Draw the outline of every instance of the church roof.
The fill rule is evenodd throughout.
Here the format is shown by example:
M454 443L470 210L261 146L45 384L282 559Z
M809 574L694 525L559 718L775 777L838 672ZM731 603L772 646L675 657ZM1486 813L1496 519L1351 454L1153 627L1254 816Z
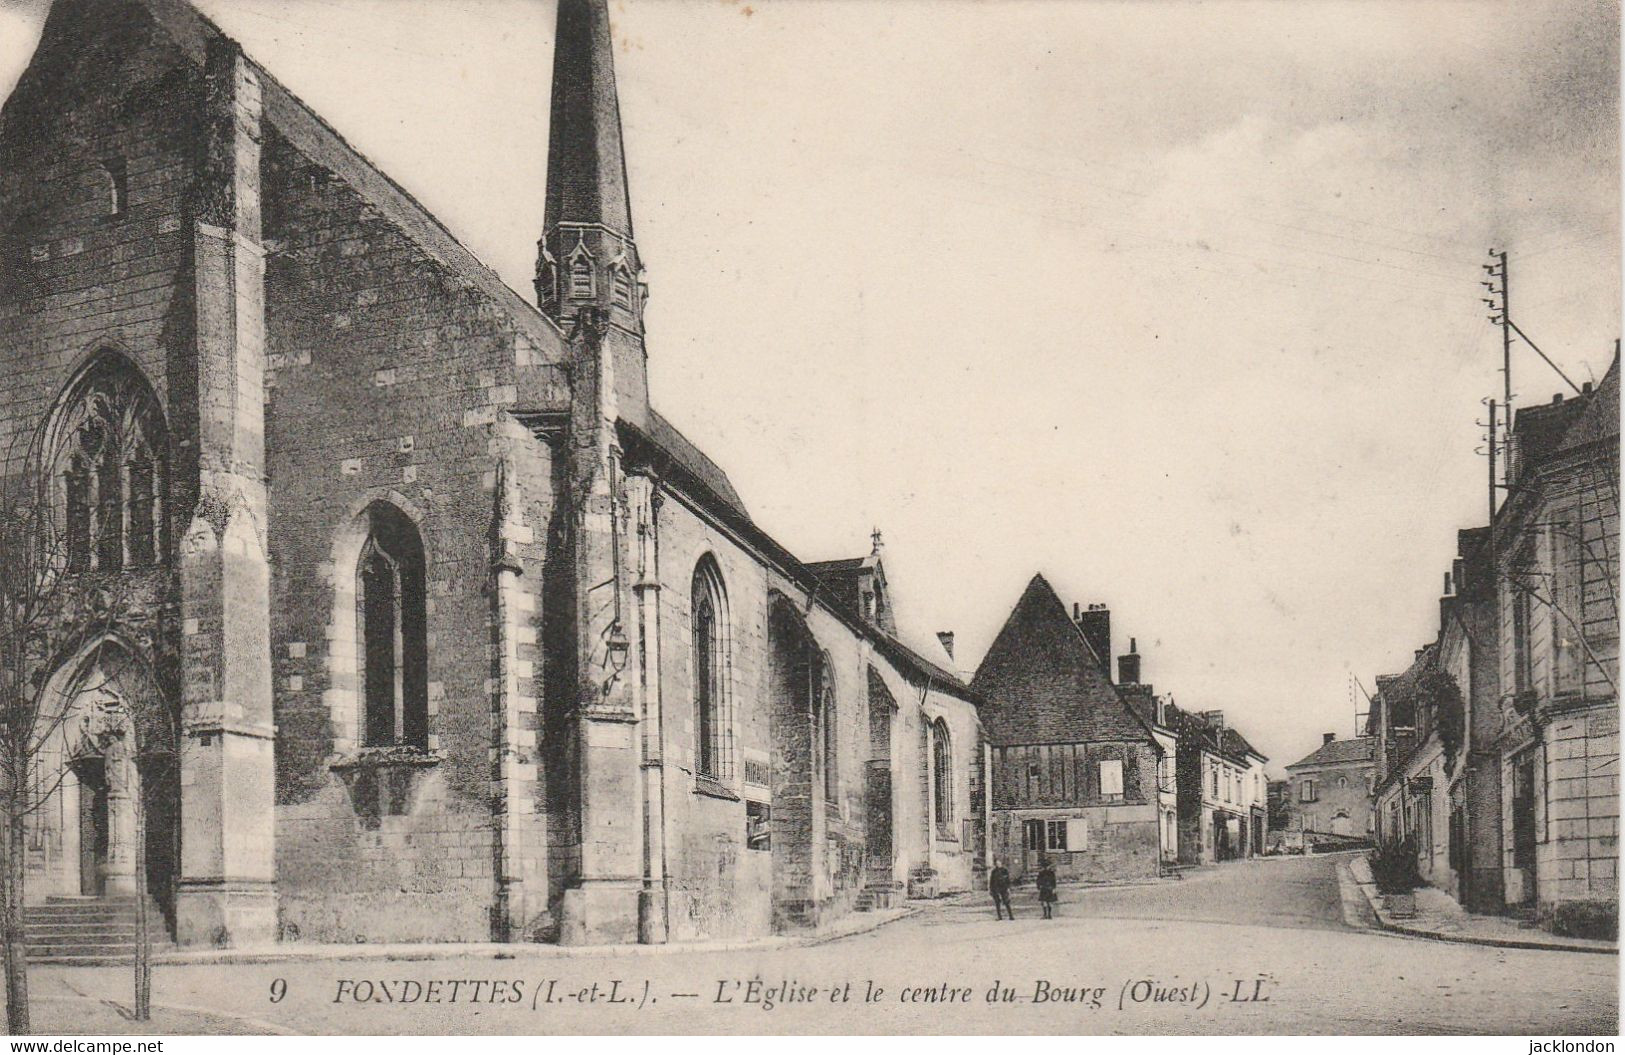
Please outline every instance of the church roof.
M338 132L263 67L243 53L260 79L264 122L317 163L329 169L377 209L419 247L460 278L485 293L509 312L513 320L542 342L555 343L560 335L556 326L506 284L409 193L351 145ZM226 44L242 52L239 44L185 0L135 0L195 66L204 67L210 47ZM75 0L57 0L47 21L47 34L53 18L64 17Z
M1081 632L1046 579L1040 574L1033 577L984 657L970 684L987 698L982 714L991 742L998 745L1144 740L1156 743L1149 725L1122 699Z
M732 512L748 521L750 518L742 498L736 490L724 470L706 455L663 416L650 407L646 427L641 429L623 420L620 425L638 431L708 490Z
M561 335L554 322L505 284L499 276L476 257L421 203L344 139L325 120L245 53L244 57L260 78L265 122L316 163L325 166L383 214L408 238L463 280L487 294L536 339L549 343L557 342ZM734 512L748 519L743 500L724 471L652 407L644 429L647 439L690 473ZM210 46L238 44L185 0L136 0L194 64L203 66ZM592 215L609 220L621 215L611 203L608 213L600 206ZM625 233L630 234L630 216L626 212ZM602 32L596 25L586 27L583 32ZM583 6L582 0L571 0L570 8ZM613 122L619 138L618 112Z

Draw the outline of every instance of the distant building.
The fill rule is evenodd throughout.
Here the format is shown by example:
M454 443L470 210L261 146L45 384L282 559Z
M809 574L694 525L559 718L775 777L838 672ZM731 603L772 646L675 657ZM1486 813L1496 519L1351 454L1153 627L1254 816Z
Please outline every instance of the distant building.
M1165 708L1168 724L1178 738L1176 770L1180 862L1190 864L1203 864L1256 855L1268 846L1266 758L1236 730L1227 728L1223 711L1189 712L1169 704Z
M1286 768L1288 774L1280 807L1283 814L1282 844L1311 849L1315 836L1364 837L1372 834L1371 801L1375 763L1374 757L1375 739L1369 736L1338 740L1335 733L1325 733L1321 747Z
M1155 695L1153 685L1141 681L1141 657L1138 653L1135 639L1131 637L1129 651L1118 658L1118 690L1123 699L1148 723L1161 750L1157 772L1158 810L1162 861L1172 863L1178 860L1177 781L1177 736L1168 723L1166 701ZM1082 618L1104 611L1104 606L1094 606ZM1104 647L1110 647L1108 622Z
M1274 851L1284 844L1284 835L1289 823L1289 805L1287 799L1291 789L1289 780L1270 780L1267 787L1267 806L1269 829L1268 849Z
M1157 875L1161 855L1159 760L1161 751L1155 726L1124 699L1110 677L1109 612L1096 606L1074 621L1044 576L1035 574L984 657L971 685L984 701L981 712L991 750L991 856L1005 860L1014 878L1032 874L1047 856L1062 879L1098 880Z

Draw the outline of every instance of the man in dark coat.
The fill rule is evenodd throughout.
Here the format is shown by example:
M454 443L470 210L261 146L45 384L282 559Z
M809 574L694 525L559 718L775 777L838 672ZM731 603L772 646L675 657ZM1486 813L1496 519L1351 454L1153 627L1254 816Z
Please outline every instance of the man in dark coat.
M1047 857L1040 860L1041 868L1036 879L1039 898L1043 911L1043 918L1047 919L1052 918L1053 905L1056 900L1057 877L1050 861Z
M1010 880L1009 873L1002 860L999 860L989 876L989 888L995 907L997 919L1009 918L1013 921L1013 912L1010 901Z

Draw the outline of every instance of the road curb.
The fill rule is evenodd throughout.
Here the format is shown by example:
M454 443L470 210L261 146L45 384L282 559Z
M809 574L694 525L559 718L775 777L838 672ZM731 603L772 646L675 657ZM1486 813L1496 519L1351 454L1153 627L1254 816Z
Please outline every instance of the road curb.
M1375 928L1368 924L1354 924L1345 910L1345 922L1409 937L1458 944L1469 944L1500 948L1586 953L1618 956L1618 947L1603 947L1570 943L1559 940L1544 942L1449 933L1433 931L1396 922L1384 912L1374 883L1363 883L1354 878L1347 862L1338 862L1338 874L1340 886L1345 880L1363 896L1375 922Z

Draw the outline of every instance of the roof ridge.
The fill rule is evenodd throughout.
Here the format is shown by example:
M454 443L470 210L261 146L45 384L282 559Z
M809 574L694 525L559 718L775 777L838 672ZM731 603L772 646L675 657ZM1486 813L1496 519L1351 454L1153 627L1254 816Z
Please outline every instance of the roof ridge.
M279 80L266 66L254 58L243 45L187 0L136 0L192 61L201 65L206 59L209 42L217 40L230 45L260 75L264 118L308 156L310 145L298 143L274 113L281 102L295 116L314 122L317 131L330 138L339 151L357 162L365 174L375 177L400 199L400 204L424 220L450 244L436 247L399 222L395 224L400 233L451 270L473 281L528 325L541 325L549 336L563 337L562 329L535 306L529 303L463 242L445 223L380 166L373 162L313 108ZM387 213L390 205L352 179L345 179L358 196ZM323 159L309 157L320 165ZM444 259L447 255L464 259Z

